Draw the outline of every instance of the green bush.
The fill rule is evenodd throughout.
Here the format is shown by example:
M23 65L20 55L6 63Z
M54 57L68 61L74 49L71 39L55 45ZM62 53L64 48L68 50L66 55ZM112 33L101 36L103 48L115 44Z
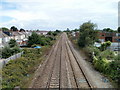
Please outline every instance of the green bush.
M9 44L10 48L17 46L18 46L16 40L12 39L9 41Z
M111 62L108 62L110 61L105 58L103 58L99 59L94 56L93 61L93 62L95 69L105 74L109 77L115 82L119 85L118 86L119 88L120 86L119 82L120 84L120 60L115 60Z
M22 50L18 49L20 48L16 46L12 48L8 47L4 47L2 51L2 58L6 58L5 59L10 57L11 56L20 52Z
M120 55L118 55L114 57L114 60L120 60Z
M3 88L14 88L16 86L24 86L24 82L26 82L26 81L29 77L29 75L33 74L35 70L35 69L34 67L39 64L41 60L40 58L42 54L41 51L41 49L24 49L24 53L23 57L19 58L18 59L9 61L7 65L6 63L6 67L3 68L2 73L3 78L2 85Z
M112 78L118 85L119 88L120 86L120 60L116 60L111 62L110 63L110 72L112 73L109 74L110 78Z
M109 47L111 44L111 42L109 41L102 43L100 49L102 51L106 50L108 46Z
M19 47L16 46L12 48L12 53L15 54L19 53L21 50L20 51Z
M12 54L13 56L12 50L8 47L4 47L2 51L2 58L7 58L11 56Z
M28 46L30 46L33 47L33 46L38 44L38 45L45 46L45 45L50 45L52 40L56 40L54 39L54 36L47 36L46 37L44 35L39 35L37 33L33 32L32 35L28 38ZM50 34L51 35L51 33L53 33L53 32L49 32L48 34ZM54 35L52 34L52 35Z
M108 50L104 50L106 51L102 51L99 56L99 57L106 58L109 60L110 59L111 60L112 58L113 60L115 56L113 52L114 51Z

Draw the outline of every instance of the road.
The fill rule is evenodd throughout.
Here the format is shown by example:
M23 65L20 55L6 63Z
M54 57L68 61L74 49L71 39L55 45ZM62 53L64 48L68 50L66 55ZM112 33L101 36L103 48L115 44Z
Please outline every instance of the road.
M35 76L35 77L32 82L29 88L94 88L96 87L93 81L89 76L89 73L87 73L85 67L81 61L80 63L80 59L82 59L78 57L78 54L76 54L75 50L72 45L70 41L69 41L67 36L66 33L63 33L60 37L59 39L53 46L47 57L47 58L42 65L40 65Z

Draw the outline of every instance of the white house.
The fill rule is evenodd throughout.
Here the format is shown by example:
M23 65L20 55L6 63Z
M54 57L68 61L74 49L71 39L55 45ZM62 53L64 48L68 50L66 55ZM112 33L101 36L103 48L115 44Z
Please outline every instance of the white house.
M10 37L2 32L2 30L0 30L0 44L1 46L0 47L3 47L8 44L8 43L10 39Z
M3 47L2 42L2 38L0 36L0 48L2 48Z
M46 35L49 31L36 31L37 34L42 35Z

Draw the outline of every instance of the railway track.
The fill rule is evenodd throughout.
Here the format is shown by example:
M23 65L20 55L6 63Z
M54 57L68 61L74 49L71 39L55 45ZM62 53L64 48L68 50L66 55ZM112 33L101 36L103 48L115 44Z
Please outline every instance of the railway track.
M88 74L87 76L83 68L80 64L79 59L76 55L74 51L74 49L71 44L67 37L67 36L64 32L60 37L60 38L53 47L50 52L46 61L42 65L37 72L36 79L34 79L30 87L33 88L59 88L57 89L64 88L93 88L93 86L90 79L89 81L89 79Z
M73 48L72 48L70 43L66 35L65 35L67 40L66 41L66 46L68 55L71 65L74 76L75 81L77 88L93 88L93 85L92 87L90 80L89 82L87 75L86 77L85 73L82 68L79 62L78 61L77 55L76 57L74 50L73 52Z

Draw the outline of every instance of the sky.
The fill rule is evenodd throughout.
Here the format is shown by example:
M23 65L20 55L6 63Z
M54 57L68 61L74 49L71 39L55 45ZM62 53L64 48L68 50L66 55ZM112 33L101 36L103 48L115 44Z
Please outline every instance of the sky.
M23 28L27 30L33 30L37 29L42 30L54 30L58 29L61 30L65 30L68 28L71 30L77 28L85 22L90 21L98 25L98 29L109 28L116 30L118 26L118 2L119 0L77 0L0 0L0 27L5 27L9 28L12 26L16 26L18 29Z

